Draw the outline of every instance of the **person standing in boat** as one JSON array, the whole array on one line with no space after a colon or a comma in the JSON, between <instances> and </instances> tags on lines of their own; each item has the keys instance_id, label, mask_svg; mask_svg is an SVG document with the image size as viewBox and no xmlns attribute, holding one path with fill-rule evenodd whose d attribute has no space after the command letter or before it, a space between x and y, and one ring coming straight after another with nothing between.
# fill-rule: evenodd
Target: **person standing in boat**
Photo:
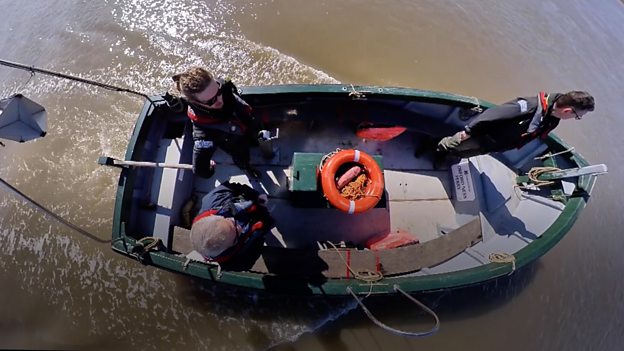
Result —
<instances>
[{"instance_id":1,"label":"person standing in boat","mask_svg":"<svg viewBox=\"0 0 624 351\"><path fill-rule=\"evenodd\" d=\"M582 91L571 91L564 94L559 93L549 94L541 91L537 96L517 98L498 106L487 109L465 126L463 130L442 139L438 142L436 160L441 160L448 155L463 157L469 157L492 152L500 152L520 147L537 138L543 139L559 124L560 120L575 119L580 120L586 113L594 110L594 99L589 93Z\"/></svg>"},{"instance_id":2,"label":"person standing in boat","mask_svg":"<svg viewBox=\"0 0 624 351\"><path fill-rule=\"evenodd\" d=\"M202 198L201 207L191 226L190 237L193 249L201 254L208 260L218 262L226 269L244 270L250 268L261 254L261 250L264 244L264 237L273 225L273 221L266 206L268 201L266 194L260 194L249 186L236 183L225 182L208 193Z\"/></svg>"},{"instance_id":3,"label":"person standing in boat","mask_svg":"<svg viewBox=\"0 0 624 351\"><path fill-rule=\"evenodd\" d=\"M188 104L187 114L193 124L193 165L194 173L202 177L209 178L214 174L215 163L212 158L217 146L232 156L233 162L253 178L260 178L259 172L250 165L250 147L257 143L258 124L252 116L250 105L241 98L236 87L231 81L213 77L210 72L200 67L193 67L182 73L172 76L175 88L185 99Z\"/></svg>"}]
</instances>

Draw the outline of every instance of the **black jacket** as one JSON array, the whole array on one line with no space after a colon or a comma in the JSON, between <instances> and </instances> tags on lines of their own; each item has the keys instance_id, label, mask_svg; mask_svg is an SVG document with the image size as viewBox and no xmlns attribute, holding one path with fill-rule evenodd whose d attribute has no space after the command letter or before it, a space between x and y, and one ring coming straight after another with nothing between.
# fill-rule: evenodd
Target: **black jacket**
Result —
<instances>
[{"instance_id":1,"label":"black jacket","mask_svg":"<svg viewBox=\"0 0 624 351\"><path fill-rule=\"evenodd\" d=\"M188 115L195 125L201 128L217 129L226 132L231 132L230 127L230 123L236 124L240 129L242 134L249 135L255 140L257 133L260 129L259 123L252 115L252 109L248 103L239 95L237 87L229 80L225 81L221 79L216 79L221 85L221 92L224 106L220 109L209 109L188 100Z\"/></svg>"},{"instance_id":2,"label":"black jacket","mask_svg":"<svg viewBox=\"0 0 624 351\"><path fill-rule=\"evenodd\" d=\"M496 151L503 151L521 147L532 140L538 138L543 138L558 125L560 119L551 115L554 103L562 94L547 95L545 105L540 102L539 96L517 98L513 100L486 110L474 118L469 124L465 126L465 130L471 137L476 139L484 150L489 152ZM540 108L542 113L537 113Z\"/></svg>"}]
</instances>

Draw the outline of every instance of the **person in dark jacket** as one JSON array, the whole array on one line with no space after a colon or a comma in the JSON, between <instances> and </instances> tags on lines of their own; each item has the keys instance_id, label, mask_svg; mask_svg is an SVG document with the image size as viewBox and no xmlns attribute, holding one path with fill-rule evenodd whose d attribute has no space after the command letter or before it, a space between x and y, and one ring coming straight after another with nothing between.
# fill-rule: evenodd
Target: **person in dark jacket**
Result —
<instances>
[{"instance_id":1,"label":"person in dark jacket","mask_svg":"<svg viewBox=\"0 0 624 351\"><path fill-rule=\"evenodd\" d=\"M188 104L187 114L193 125L193 159L194 173L202 177L208 178L213 175L215 164L212 158L217 146L229 154L230 154L234 163L248 174L257 179L260 175L257 170L250 165L250 147L255 144L259 129L259 123L252 117L250 105L241 98L236 87L231 81L213 77L208 71L200 67L193 67L172 77L177 92L183 96Z\"/></svg>"},{"instance_id":2,"label":"person in dark jacket","mask_svg":"<svg viewBox=\"0 0 624 351\"><path fill-rule=\"evenodd\" d=\"M201 207L191 226L190 237L193 248L208 260L218 262L226 269L249 269L260 255L264 242L264 237L273 225L273 221L266 206L268 201L266 194L260 194L249 186L236 183L225 182L208 193L202 198Z\"/></svg>"},{"instance_id":3,"label":"person in dark jacket","mask_svg":"<svg viewBox=\"0 0 624 351\"><path fill-rule=\"evenodd\" d=\"M460 157L467 157L494 152L500 152L520 147L537 138L544 138L559 124L560 120L573 119L580 119L587 113L594 110L594 99L589 93L582 91L573 91L563 94L559 93L549 94L541 92L536 97L527 97L517 98L498 106L487 109L475 118L460 131L451 136L445 137L437 144L438 160L448 154Z\"/></svg>"}]
</instances>

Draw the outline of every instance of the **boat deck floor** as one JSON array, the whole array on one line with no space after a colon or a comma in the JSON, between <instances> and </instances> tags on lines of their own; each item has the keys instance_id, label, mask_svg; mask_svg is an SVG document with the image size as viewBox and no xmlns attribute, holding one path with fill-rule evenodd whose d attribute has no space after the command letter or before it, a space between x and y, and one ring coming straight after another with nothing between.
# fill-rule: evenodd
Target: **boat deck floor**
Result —
<instances>
[{"instance_id":1,"label":"boat deck floor","mask_svg":"<svg viewBox=\"0 0 624 351\"><path fill-rule=\"evenodd\" d=\"M220 150L215 153L214 158L218 165L214 176L208 179L195 178L194 191L201 195L227 180L248 185L269 196L269 208L276 221L272 238L266 239L269 245L292 247L302 247L322 241L362 243L377 235L400 231L410 233L422 242L441 236L441 228L457 228L450 186L448 170L434 170L430 157L416 158L414 154L416 143L412 134L407 133L387 142L361 140L354 134L338 128L327 128L318 124L312 127L307 123L290 123L287 128L280 128L278 139L274 141L275 156L271 159L263 158L258 148L252 149L252 164L263 174L259 180L250 179L234 166L229 156ZM309 207L293 206L288 185L289 174L294 152L327 153L337 149L353 148L382 157L385 181L385 202L372 209L358 215L349 215L329 206Z\"/></svg>"},{"instance_id":2,"label":"boat deck floor","mask_svg":"<svg viewBox=\"0 0 624 351\"><path fill-rule=\"evenodd\" d=\"M455 198L452 169L434 170L431 152L415 157L415 150L422 142L420 135L407 132L387 142L360 140L353 131L301 121L280 128L279 138L273 141L274 157L269 159L263 157L258 147L251 150L252 163L261 173L260 179L251 179L234 164L229 155L218 149L214 156L217 166L215 174L207 179L196 177L189 170L155 169L140 191L148 193L148 202L156 204L155 209L140 209L131 230L160 238L171 248L175 240L174 228L181 225L181 208L193 193L200 197L225 181L246 184L269 196L269 209L277 223L266 240L267 245L275 247L300 248L314 246L323 241L363 244L372 237L390 232L408 232L423 243L435 240L479 217L483 240L444 264L413 274L427 274L480 265L487 262L489 254L495 252L516 252L536 238L551 225L561 212L563 205L544 196L522 197L515 192L515 173L491 156L482 156L471 159L469 163L473 173L470 177L474 184L475 200L465 202ZM377 207L356 215L349 215L323 203L306 206L295 205L288 183L294 152L327 153L335 150L351 148L360 150L375 156L381 156L385 180L385 194ZM193 142L187 132L183 138L163 139L156 145L154 160L158 162L189 163Z\"/></svg>"}]
</instances>

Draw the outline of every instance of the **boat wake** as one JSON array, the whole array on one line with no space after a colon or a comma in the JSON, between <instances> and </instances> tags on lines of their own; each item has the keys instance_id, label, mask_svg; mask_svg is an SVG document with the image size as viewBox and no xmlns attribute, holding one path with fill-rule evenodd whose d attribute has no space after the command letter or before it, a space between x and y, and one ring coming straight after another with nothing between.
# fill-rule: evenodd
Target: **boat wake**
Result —
<instances>
[{"instance_id":1,"label":"boat wake","mask_svg":"<svg viewBox=\"0 0 624 351\"><path fill-rule=\"evenodd\" d=\"M308 66L273 48L246 39L239 29L235 19L236 15L242 13L245 9L236 7L228 1L201 1L181 2L173 0L166 0L155 6L153 2L146 0L140 0L132 2L120 1L115 2L114 16L121 26L142 35L140 39L128 39L122 43L120 48L110 48L122 52L124 61L139 59L136 67L125 67L122 78L134 73L133 83L142 82L137 89L152 90L157 87L163 90L169 87L171 76L191 65L197 65L206 67L217 75L231 79L238 85L255 85L305 83L338 83L338 81L321 71Z\"/></svg>"}]
</instances>

